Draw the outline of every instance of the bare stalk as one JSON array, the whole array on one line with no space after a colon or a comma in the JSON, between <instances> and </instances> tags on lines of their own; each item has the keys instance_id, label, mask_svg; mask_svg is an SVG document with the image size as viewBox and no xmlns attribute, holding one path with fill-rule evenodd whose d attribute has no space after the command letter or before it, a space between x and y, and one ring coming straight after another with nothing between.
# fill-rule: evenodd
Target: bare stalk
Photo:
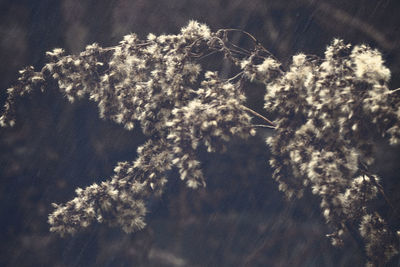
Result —
<instances>
[{"instance_id":1,"label":"bare stalk","mask_svg":"<svg viewBox=\"0 0 400 267\"><path fill-rule=\"evenodd\" d=\"M247 107L242 105L241 107L245 110L254 115L263 120L273 127L274 128L276 128L276 125L270 120L264 116L253 110Z\"/></svg>"}]
</instances>

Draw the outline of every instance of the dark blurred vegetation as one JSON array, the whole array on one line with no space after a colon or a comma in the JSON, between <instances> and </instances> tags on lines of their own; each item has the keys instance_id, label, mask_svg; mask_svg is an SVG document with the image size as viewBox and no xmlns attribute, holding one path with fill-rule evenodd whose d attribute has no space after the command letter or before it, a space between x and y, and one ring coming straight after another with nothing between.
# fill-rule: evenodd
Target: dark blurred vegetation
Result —
<instances>
[{"instance_id":1,"label":"dark blurred vegetation","mask_svg":"<svg viewBox=\"0 0 400 267\"><path fill-rule=\"evenodd\" d=\"M55 90L50 89L44 93L37 93L20 101L16 127L9 129L0 129L0 266L359 266L364 263L363 250L350 237L344 248L333 248L325 236L330 230L320 214L319 200L310 194L295 202L286 202L271 178L268 163L268 150L264 141L266 132L260 131L257 136L247 141L233 140L225 154L209 154L199 150L207 179L207 188L194 191L186 188L175 174L171 174L166 192L161 199L149 199L148 227L139 233L127 235L120 230L97 225L72 237L61 238L48 232L47 215L51 210L51 202L60 203L73 198L76 186L83 187L111 176L113 167L118 161L135 159L137 146L146 139L137 131L129 132L112 123L98 119L96 106L86 100L70 104ZM42 67L45 61L44 52L57 47L65 48L68 53L78 53L88 44L96 42L103 46L116 45L123 35L134 32L144 37L149 33L175 33L191 19L206 23L214 30L221 28L239 28L250 32L286 65L291 56L301 51L322 56L325 48L336 36L354 44L367 43L381 50L392 73L392 88L400 88L400 2L396 0L325 1L303 0L292 1L272 0L205 0L201 1L111 0L1 0L0 5L0 101L4 103L5 91L17 78L18 70L27 65ZM400 150L382 144L377 152L376 169L390 200L397 205L394 212L383 200L377 202L384 216L394 229L399 227L399 166ZM249 106L262 113L263 88L247 87ZM389 266L400 266L398 257L391 262ZM238 34L236 42L242 42Z\"/></svg>"}]
</instances>

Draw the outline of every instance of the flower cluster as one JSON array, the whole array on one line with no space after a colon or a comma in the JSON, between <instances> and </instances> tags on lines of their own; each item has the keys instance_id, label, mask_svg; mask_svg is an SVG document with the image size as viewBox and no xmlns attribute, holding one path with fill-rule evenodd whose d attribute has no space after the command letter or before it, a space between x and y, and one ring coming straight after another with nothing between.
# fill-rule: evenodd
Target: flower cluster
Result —
<instances>
[{"instance_id":1,"label":"flower cluster","mask_svg":"<svg viewBox=\"0 0 400 267\"><path fill-rule=\"evenodd\" d=\"M380 186L378 177L367 172L374 160L372 152L375 139L380 136L387 137L391 144L397 144L399 140L400 113L399 96L386 87L390 77L390 71L384 66L381 54L365 45L352 47L340 40L335 40L326 50L324 59L319 59L301 54L294 56L289 70L275 80L266 83L265 108L276 116L276 132L267 141L272 153L270 163L274 170L274 178L279 184L279 188L290 198L294 196L301 197L306 187L310 186L313 194L320 196L323 214L326 219L335 229L335 233L331 235L333 244L340 244L343 234L349 231L348 226L357 223L363 225L360 229L364 229L367 223L364 219L372 208L369 202L376 197ZM376 239L361 231L361 235L367 245L366 253L375 265L392 258L396 238L384 239L390 243L382 244L383 238ZM371 232L391 234L383 220L379 220L383 223L376 224ZM386 257L378 259L372 255L378 252ZM367 248L374 247L374 251Z\"/></svg>"},{"instance_id":2,"label":"flower cluster","mask_svg":"<svg viewBox=\"0 0 400 267\"><path fill-rule=\"evenodd\" d=\"M120 162L115 168L115 174L107 181L76 190L77 197L63 205L54 204L55 210L49 217L50 229L61 234L72 233L96 221L120 226L126 233L144 228L145 200L152 194L160 195L167 181L168 172L175 168L189 187L196 188L206 184L196 152L201 145L209 152L224 151L224 144L234 136L245 138L256 133L249 113L260 117L267 123L266 127L275 128L275 134L267 140L271 153L270 163L274 170L273 178L279 183L279 189L289 197L301 197L307 188L320 197L322 212L327 221L336 229L330 236L334 245L341 244L345 233L354 233L348 225L359 225L359 234L365 243L367 256L371 263L378 265L389 260L396 252L397 237L370 203L382 190L377 176L368 171L373 162L373 144L377 137L386 137L392 145L400 142L400 103L397 91L390 91L387 86L391 72L384 66L381 54L365 45L352 47L337 39L327 48L324 59L299 54L293 57L292 63L285 72L280 63L248 33L242 32L256 43L251 51L230 43L227 33L233 29L213 32L205 25L192 21L177 34L156 36L150 33L144 41L134 34L128 35L116 47L102 48L95 43L78 55L65 55L61 48L47 53L50 61L37 73L31 66L23 70L17 84L9 90L0 126L14 125L14 99L38 88L44 90L50 83L55 84L70 101L86 96L98 104L100 117L113 120L131 131L137 122L149 140L138 148L138 158L131 162ZM266 85L265 109L276 118L273 122L245 106L245 96L242 90L246 80L262 82ZM199 59L220 52L241 71L230 79L222 79L216 71L202 70Z\"/></svg>"},{"instance_id":3,"label":"flower cluster","mask_svg":"<svg viewBox=\"0 0 400 267\"><path fill-rule=\"evenodd\" d=\"M367 214L362 217L359 230L361 235L365 240L366 244L366 252L369 258L368 266L379 265L376 263L380 263L384 262L384 259L389 259L398 253L397 247L394 245L396 241L387 226L385 222L378 213L374 212L373 214Z\"/></svg>"},{"instance_id":4,"label":"flower cluster","mask_svg":"<svg viewBox=\"0 0 400 267\"><path fill-rule=\"evenodd\" d=\"M43 90L50 82L56 82L60 91L71 101L86 96L98 104L100 117L113 120L130 131L138 121L144 134L149 137L148 141L138 148L138 158L132 162L119 163L111 180L76 190L77 197L63 205L54 204L55 210L49 217L50 229L61 234L74 232L89 225L94 221L117 225L127 232L137 231L145 226L144 217L147 211L143 201L152 194L160 195L167 181L167 172L173 168L177 168L181 179L186 181L188 186L194 188L205 185L200 163L197 159L196 150L200 145L204 145L208 151L220 151L221 145L235 135L244 138L255 132L250 122L251 118L243 107L245 97L239 84L222 79L214 72L203 73L201 67L196 61L197 50L208 43L215 43L216 34L211 32L207 26L193 21L176 35L157 35L149 34L146 40L141 40L134 34L127 35L119 45L111 48L102 48L96 44L87 46L86 50L78 55L64 55L63 49L55 49L47 54L50 60L40 72L36 72L30 67L22 71L18 84L8 90L9 95L0 122L2 126L14 124L14 100L16 96L21 96L39 87Z\"/></svg>"}]
</instances>

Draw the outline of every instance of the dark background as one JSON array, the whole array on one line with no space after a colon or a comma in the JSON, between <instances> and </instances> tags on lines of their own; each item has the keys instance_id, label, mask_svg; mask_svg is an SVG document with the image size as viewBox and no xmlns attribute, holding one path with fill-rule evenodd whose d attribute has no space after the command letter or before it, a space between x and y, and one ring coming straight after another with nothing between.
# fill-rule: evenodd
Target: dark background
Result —
<instances>
[{"instance_id":1,"label":"dark background","mask_svg":"<svg viewBox=\"0 0 400 267\"><path fill-rule=\"evenodd\" d=\"M51 211L51 202L61 203L73 198L76 186L83 187L108 178L116 162L135 159L137 146L146 140L138 131L129 132L111 122L98 119L96 105L87 101L79 101L71 105L55 90L50 89L44 93L36 93L19 101L17 123L14 128L0 130L0 266L359 266L364 263L363 252L351 238L343 248L333 248L325 235L331 231L320 214L319 199L308 193L303 199L287 203L272 180L268 163L268 150L263 139L268 132L260 132L248 141L234 140L225 154L209 154L199 151L207 181L207 188L194 191L185 187L173 172L169 180L167 190L161 199L149 199L148 204L147 228L140 232L128 235L117 229L98 224L71 237L62 238L48 231L47 216ZM29 64L41 69L45 61L44 53L56 47L65 48L68 53L80 53L88 43L98 42L102 46L116 45L126 33L136 32L143 38L149 33L175 33L191 19L206 23L214 30L221 28L240 28L251 33L284 64L289 64L291 56L299 52L322 56L326 46L337 36L352 44L366 43L381 50L392 73L391 89L400 87L400 0L325 1L239 0L168 1L150 0L60 0L12 1L0 0L0 100L3 105L5 98L5 89L11 86L18 77L18 70ZM379 145L375 170L380 175L389 199L399 207L399 148L390 148L383 143ZM262 113L263 88L248 86L246 90L249 106ZM394 230L398 229L400 223L395 211L388 209L385 202L377 201L378 208ZM400 266L398 256L389 265Z\"/></svg>"}]
</instances>

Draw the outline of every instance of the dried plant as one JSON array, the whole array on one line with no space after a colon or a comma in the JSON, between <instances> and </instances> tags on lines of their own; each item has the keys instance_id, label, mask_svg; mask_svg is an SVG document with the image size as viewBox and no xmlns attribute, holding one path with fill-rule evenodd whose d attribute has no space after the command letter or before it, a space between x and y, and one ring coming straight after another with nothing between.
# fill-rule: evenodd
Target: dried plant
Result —
<instances>
[{"instance_id":1,"label":"dried plant","mask_svg":"<svg viewBox=\"0 0 400 267\"><path fill-rule=\"evenodd\" d=\"M400 119L399 90L389 90L390 71L384 65L381 53L365 45L352 46L336 39L327 47L324 58L300 54L293 56L291 65L287 69L250 34L241 30L224 29L213 32L205 25L192 21L176 35L150 35L143 41L134 34L128 35L115 47L103 48L96 44L90 45L80 55L65 55L61 48L46 53L50 61L37 73L31 66L21 70L17 84L9 89L3 114L0 118L1 126L14 126L14 99L35 90L58 86L59 90L72 102L77 98L87 97L98 104L100 117L113 120L131 131L137 123L149 140L138 148L138 158L132 162L119 162L111 179L84 189L78 188L74 199L62 205L53 204L56 209L49 216L50 230L62 234L72 234L96 221L119 226L127 233L145 228L146 200L152 195L162 195L170 169L176 168L188 187L195 188L206 184L196 152L200 146L205 146L208 152L223 151L225 143L235 136L245 138L255 134L258 127L272 128L275 134L266 140L271 153L270 165L274 168L273 177L288 198L301 197L307 188L320 197L322 212L327 221L335 230L329 236L333 245L341 245L346 234L363 241L368 265L382 265L398 253L398 235L385 221L371 203L380 194L388 200L377 176L369 171L374 161L373 147L378 138L386 138L392 146L400 142ZM243 88L249 81L265 84L265 110L275 120L271 120L246 106ZM200 63L217 52L234 65L237 73L227 80L217 72L204 69ZM230 41L231 32L239 33L252 42L252 47L240 47ZM251 115L260 118L265 125L253 125ZM353 228L354 224L359 226L358 232Z\"/></svg>"}]
</instances>

